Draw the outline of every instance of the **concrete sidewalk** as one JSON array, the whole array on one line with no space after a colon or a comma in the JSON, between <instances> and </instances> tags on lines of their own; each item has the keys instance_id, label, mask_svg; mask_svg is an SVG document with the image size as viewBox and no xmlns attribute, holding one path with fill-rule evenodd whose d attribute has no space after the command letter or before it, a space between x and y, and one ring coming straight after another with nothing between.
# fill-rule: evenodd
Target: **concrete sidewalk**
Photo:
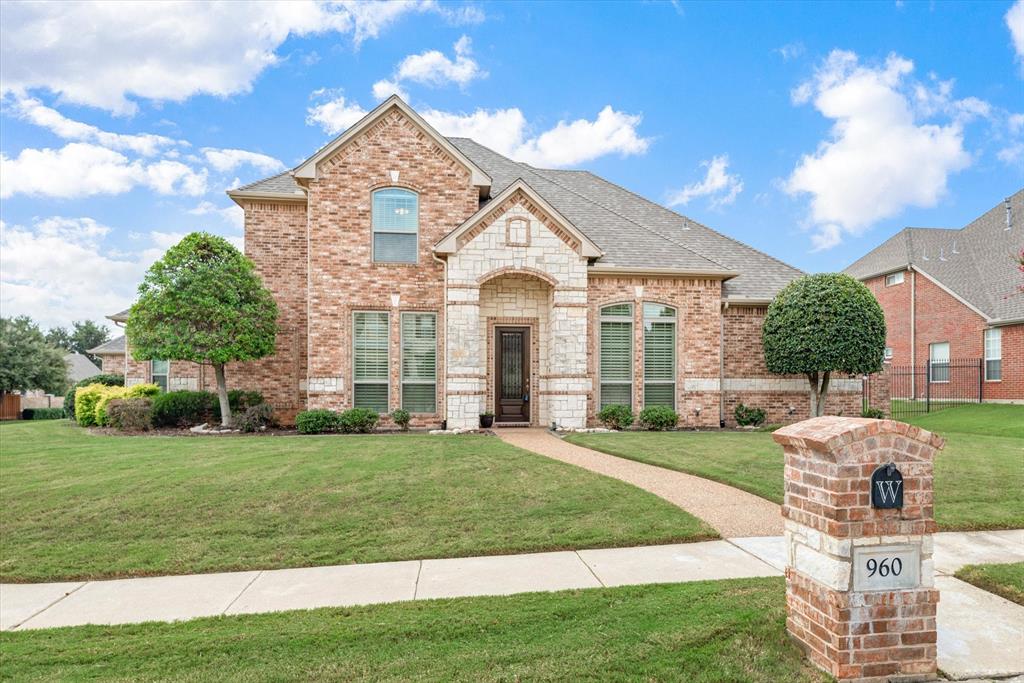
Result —
<instances>
[{"instance_id":1,"label":"concrete sidewalk","mask_svg":"<svg viewBox=\"0 0 1024 683\"><path fill-rule=\"evenodd\" d=\"M786 553L781 535L687 544L429 560L83 582L0 585L0 630L23 630L65 626L185 620L200 617L380 603L433 598L513 594L526 592L783 575ZM934 557L941 597L938 615L938 656L940 669L954 679L1024 674L1024 608L951 577L964 564L1024 561L1024 530L1004 531L936 534Z\"/></svg>"}]
</instances>

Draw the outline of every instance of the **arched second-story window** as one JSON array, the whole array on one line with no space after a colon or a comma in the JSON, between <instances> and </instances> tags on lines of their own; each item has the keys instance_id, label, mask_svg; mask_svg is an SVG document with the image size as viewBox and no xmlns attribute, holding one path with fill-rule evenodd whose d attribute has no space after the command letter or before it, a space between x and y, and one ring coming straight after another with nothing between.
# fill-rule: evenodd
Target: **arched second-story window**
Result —
<instances>
[{"instance_id":1,"label":"arched second-story window","mask_svg":"<svg viewBox=\"0 0 1024 683\"><path fill-rule=\"evenodd\" d=\"M644 406L666 406L675 409L676 343L676 309L656 303L644 302L643 307L644 345Z\"/></svg>"},{"instance_id":2,"label":"arched second-story window","mask_svg":"<svg viewBox=\"0 0 1024 683\"><path fill-rule=\"evenodd\" d=\"M418 195L414 192L400 188L389 187L374 191L372 199L373 261L377 263L416 263L418 250Z\"/></svg>"}]
</instances>

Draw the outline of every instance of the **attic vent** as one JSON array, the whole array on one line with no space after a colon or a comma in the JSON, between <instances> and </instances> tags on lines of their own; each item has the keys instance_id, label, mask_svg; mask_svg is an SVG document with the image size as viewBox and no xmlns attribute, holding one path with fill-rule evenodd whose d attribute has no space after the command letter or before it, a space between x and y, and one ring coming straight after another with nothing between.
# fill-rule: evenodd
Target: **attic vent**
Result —
<instances>
[{"instance_id":1,"label":"attic vent","mask_svg":"<svg viewBox=\"0 0 1024 683\"><path fill-rule=\"evenodd\" d=\"M1004 202L1006 217L1005 219L1006 223L1006 227L1003 229L1008 231L1012 229L1012 210L1010 200L1009 198L1005 198Z\"/></svg>"}]
</instances>

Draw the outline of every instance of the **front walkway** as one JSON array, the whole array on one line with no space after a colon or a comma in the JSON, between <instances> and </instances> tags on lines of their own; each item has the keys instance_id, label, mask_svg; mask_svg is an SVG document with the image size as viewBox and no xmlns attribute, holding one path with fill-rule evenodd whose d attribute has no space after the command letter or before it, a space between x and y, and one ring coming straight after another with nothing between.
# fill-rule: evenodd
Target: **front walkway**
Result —
<instances>
[{"instance_id":1,"label":"front walkway","mask_svg":"<svg viewBox=\"0 0 1024 683\"><path fill-rule=\"evenodd\" d=\"M383 563L65 583L0 585L0 630L23 630L65 626L185 620L200 617L393 602L420 599L510 594L528 592L751 577L782 576L786 560L782 536L673 545ZM1024 608L951 577L963 564L1024 561L1024 530L935 534L936 583L941 592L938 615L938 656L940 669L955 679L1024 674Z\"/></svg>"},{"instance_id":2,"label":"front walkway","mask_svg":"<svg viewBox=\"0 0 1024 683\"><path fill-rule=\"evenodd\" d=\"M770 536L783 534L783 522L779 505L733 487L688 474L614 456L569 443L542 429L524 429L500 428L495 430L501 439L515 446L621 480L648 491L674 504L711 525L725 538Z\"/></svg>"}]
</instances>

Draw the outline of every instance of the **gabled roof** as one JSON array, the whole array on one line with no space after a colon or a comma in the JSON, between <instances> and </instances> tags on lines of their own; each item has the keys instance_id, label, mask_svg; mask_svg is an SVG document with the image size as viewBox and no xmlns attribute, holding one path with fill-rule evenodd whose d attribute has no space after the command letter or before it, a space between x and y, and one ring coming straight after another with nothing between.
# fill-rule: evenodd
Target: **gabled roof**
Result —
<instances>
[{"instance_id":1,"label":"gabled roof","mask_svg":"<svg viewBox=\"0 0 1024 683\"><path fill-rule=\"evenodd\" d=\"M603 254L602 250L588 237L553 207L520 177L507 186L500 194L489 201L467 220L440 240L434 247L434 251L441 254L454 253L458 248L458 238L473 228L488 214L492 207L499 206L517 192L521 192L534 202L554 221L580 241L580 255L586 258L600 258Z\"/></svg>"},{"instance_id":2,"label":"gabled roof","mask_svg":"<svg viewBox=\"0 0 1024 683\"><path fill-rule=\"evenodd\" d=\"M466 166L471 173L473 186L488 188L492 185L491 177L458 149L446 138L442 136L397 95L392 95L372 111L331 141L294 169L292 175L299 180L316 178L317 164L322 160L328 157L347 142L356 137L393 109L397 109L410 119L447 152Z\"/></svg>"},{"instance_id":3,"label":"gabled roof","mask_svg":"<svg viewBox=\"0 0 1024 683\"><path fill-rule=\"evenodd\" d=\"M95 355L125 354L126 348L126 337L122 335L88 350L88 353Z\"/></svg>"},{"instance_id":4,"label":"gabled roof","mask_svg":"<svg viewBox=\"0 0 1024 683\"><path fill-rule=\"evenodd\" d=\"M94 364L89 358L82 354L75 352L64 355L64 361L68 368L67 376L70 382L75 383L81 380L101 373L101 369Z\"/></svg>"},{"instance_id":5,"label":"gabled roof","mask_svg":"<svg viewBox=\"0 0 1024 683\"><path fill-rule=\"evenodd\" d=\"M245 198L257 199L263 198L292 201L306 201L306 194L302 187L297 183L292 175L292 171L288 170L271 177L254 182L228 191L228 196L235 200Z\"/></svg>"},{"instance_id":6,"label":"gabled roof","mask_svg":"<svg viewBox=\"0 0 1024 683\"><path fill-rule=\"evenodd\" d=\"M1007 202L1001 202L961 229L924 228L906 228L846 268L845 273L862 280L900 270L912 268L935 282L991 322L999 322L1024 319L1024 293L1020 289L1021 280L1014 257L1024 249L1024 188L1007 199L1010 210L1010 226L1007 230Z\"/></svg>"}]
</instances>

